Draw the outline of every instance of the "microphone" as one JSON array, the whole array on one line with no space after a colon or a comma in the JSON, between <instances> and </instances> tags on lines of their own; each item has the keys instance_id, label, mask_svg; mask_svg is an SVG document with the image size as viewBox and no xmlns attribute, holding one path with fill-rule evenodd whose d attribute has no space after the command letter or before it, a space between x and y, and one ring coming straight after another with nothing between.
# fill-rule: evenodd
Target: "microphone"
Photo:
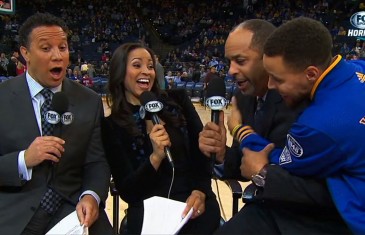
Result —
<instances>
[{"instance_id":1,"label":"microphone","mask_svg":"<svg viewBox=\"0 0 365 235\"><path fill-rule=\"evenodd\" d=\"M67 125L71 124L73 119L73 115L71 113L67 112L69 103L68 104L68 99L65 93L61 91L57 92L53 95L51 107L52 107L54 111L60 115L60 122L56 123L55 127L53 131L54 136L60 137L61 139L62 135L62 125Z\"/></svg>"},{"instance_id":2,"label":"microphone","mask_svg":"<svg viewBox=\"0 0 365 235\"><path fill-rule=\"evenodd\" d=\"M70 117L67 114L69 103L68 99L64 92L56 92L53 96L51 106L51 110L46 113L46 121L54 125L59 128L54 128L53 133L54 136L61 137L62 135L62 124L66 123L71 124L73 117L69 123L64 121L65 117Z\"/></svg>"},{"instance_id":3,"label":"microphone","mask_svg":"<svg viewBox=\"0 0 365 235\"><path fill-rule=\"evenodd\" d=\"M149 91L144 91L140 96L140 101L144 110L150 113L151 115L153 125L160 124L160 120L157 114L158 112L162 110L163 106L163 104L159 101L157 99L154 93L153 93ZM168 146L164 146L164 151L171 166L174 168L174 165L170 149Z\"/></svg>"},{"instance_id":4,"label":"microphone","mask_svg":"<svg viewBox=\"0 0 365 235\"><path fill-rule=\"evenodd\" d=\"M227 104L227 102L225 98L226 89L224 80L222 78L214 77L209 83L207 87L206 98L207 96L206 100L205 105L209 107L211 110L211 121L217 124L219 124L219 114L221 109L222 111ZM216 153L211 153L212 167L214 166L216 159Z\"/></svg>"},{"instance_id":5,"label":"microphone","mask_svg":"<svg viewBox=\"0 0 365 235\"><path fill-rule=\"evenodd\" d=\"M57 113L59 113L63 114L63 113L67 112L69 104L68 98L65 94L64 92L56 92L53 96L51 106Z\"/></svg>"}]
</instances>

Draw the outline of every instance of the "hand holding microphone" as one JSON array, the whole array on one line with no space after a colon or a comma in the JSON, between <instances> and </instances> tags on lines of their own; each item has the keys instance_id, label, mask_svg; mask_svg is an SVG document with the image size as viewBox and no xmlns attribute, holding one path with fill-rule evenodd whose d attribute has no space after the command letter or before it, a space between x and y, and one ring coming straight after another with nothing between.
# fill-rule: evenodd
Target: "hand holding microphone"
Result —
<instances>
[{"instance_id":1,"label":"hand holding microphone","mask_svg":"<svg viewBox=\"0 0 365 235\"><path fill-rule=\"evenodd\" d=\"M157 100L156 96L151 91L146 91L141 94L140 99L141 104L144 112L148 112L151 116L152 122L154 126L151 131L150 138L152 141L154 152L158 157L162 156L158 153L162 151L161 146L164 153L168 159L170 165L174 168L173 158L172 157L171 152L169 147L171 144L168 134L165 129L160 123L160 120L157 113L163 109L163 104Z\"/></svg>"},{"instance_id":2,"label":"hand holding microphone","mask_svg":"<svg viewBox=\"0 0 365 235\"><path fill-rule=\"evenodd\" d=\"M48 123L52 124L54 128L52 136L47 136L37 137L29 146L26 150L24 154L25 163L28 168L30 168L38 165L44 161L49 160L56 163L59 162L61 156L64 151L64 145L65 141L61 138L62 132L62 125L67 124L71 124L73 119L72 114L67 112L68 106L68 100L66 96L63 92L56 92L53 97L51 106L51 110L47 111L44 118Z\"/></svg>"},{"instance_id":3,"label":"hand holding microphone","mask_svg":"<svg viewBox=\"0 0 365 235\"><path fill-rule=\"evenodd\" d=\"M206 98L207 96L205 104L211 109L211 121L218 125L220 124L220 112L226 107L227 103L227 102L225 98L225 94L226 90L224 80L221 78L213 78L209 83L207 89ZM214 166L216 160L216 156L217 152L211 152L210 154L211 156L212 166Z\"/></svg>"},{"instance_id":4,"label":"hand holding microphone","mask_svg":"<svg viewBox=\"0 0 365 235\"><path fill-rule=\"evenodd\" d=\"M149 135L153 148L153 150L152 157L159 162L161 162L165 157L166 159L167 155L165 152L165 147L169 147L171 144L168 133L166 131L163 125L159 124L157 124L152 127L151 133L150 131Z\"/></svg>"}]
</instances>

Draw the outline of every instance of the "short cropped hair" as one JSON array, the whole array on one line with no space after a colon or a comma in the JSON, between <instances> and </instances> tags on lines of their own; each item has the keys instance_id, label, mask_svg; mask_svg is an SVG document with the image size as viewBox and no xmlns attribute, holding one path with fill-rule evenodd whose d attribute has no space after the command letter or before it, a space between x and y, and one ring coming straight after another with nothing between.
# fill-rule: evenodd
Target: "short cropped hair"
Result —
<instances>
[{"instance_id":1,"label":"short cropped hair","mask_svg":"<svg viewBox=\"0 0 365 235\"><path fill-rule=\"evenodd\" d=\"M263 52L264 45L267 39L272 33L276 28L273 24L267 21L259 19L251 19L243 22L236 26L232 31L239 29L246 29L252 32L253 34L251 41L250 48L255 50L261 54L262 56Z\"/></svg>"},{"instance_id":2,"label":"short cropped hair","mask_svg":"<svg viewBox=\"0 0 365 235\"><path fill-rule=\"evenodd\" d=\"M25 21L21 26L19 30L19 42L20 46L25 46L23 47L29 48L30 44L30 39L29 37L31 33L34 29L35 28L42 26L57 26L61 27L64 32L65 32L67 37L69 31L67 26L65 22L60 18L48 13L36 13L25 20Z\"/></svg>"},{"instance_id":3,"label":"short cropped hair","mask_svg":"<svg viewBox=\"0 0 365 235\"><path fill-rule=\"evenodd\" d=\"M282 25L273 32L267 40L264 47L264 54L269 57L282 56L285 64L294 71L301 71L305 69L309 66L317 66L323 68L323 69L328 67L332 58L332 44L333 46L332 38L329 31L321 22L305 17L298 17Z\"/></svg>"}]
</instances>

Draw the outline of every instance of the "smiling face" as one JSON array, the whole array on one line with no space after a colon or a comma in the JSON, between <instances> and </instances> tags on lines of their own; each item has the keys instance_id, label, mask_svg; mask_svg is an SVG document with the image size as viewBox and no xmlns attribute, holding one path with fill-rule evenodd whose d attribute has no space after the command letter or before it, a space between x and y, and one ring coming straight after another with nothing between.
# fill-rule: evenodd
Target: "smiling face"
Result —
<instances>
[{"instance_id":1,"label":"smiling face","mask_svg":"<svg viewBox=\"0 0 365 235\"><path fill-rule=\"evenodd\" d=\"M27 68L30 75L40 84L45 87L55 87L61 84L66 74L67 67L69 63L69 53L66 33L58 26L41 26L33 29L29 37L30 44L27 47L23 46L20 49L23 56L27 63Z\"/></svg>"},{"instance_id":2,"label":"smiling face","mask_svg":"<svg viewBox=\"0 0 365 235\"><path fill-rule=\"evenodd\" d=\"M243 93L251 95L262 96L266 93L267 89L268 74L266 72L263 67L262 59L262 55L256 50L251 47L251 43L253 34L250 30L243 28L238 28L230 33L226 41L225 48L225 56L230 62L229 72L236 80L237 84L239 88Z\"/></svg>"},{"instance_id":3,"label":"smiling face","mask_svg":"<svg viewBox=\"0 0 365 235\"><path fill-rule=\"evenodd\" d=\"M150 91L155 81L155 70L153 60L151 55L146 49L142 48L136 48L130 52L127 59L125 80L124 80L126 100L130 103L136 105L140 104L139 97L144 91Z\"/></svg>"},{"instance_id":4,"label":"smiling face","mask_svg":"<svg viewBox=\"0 0 365 235\"><path fill-rule=\"evenodd\" d=\"M265 68L269 74L269 80L268 85L269 89L275 89L279 92L286 104L290 107L294 107L298 104L310 97L310 93L315 82L320 76L320 72L315 66L310 66L303 71L290 69L290 66L284 62L282 56L277 56L271 57L264 55L263 60Z\"/></svg>"}]
</instances>

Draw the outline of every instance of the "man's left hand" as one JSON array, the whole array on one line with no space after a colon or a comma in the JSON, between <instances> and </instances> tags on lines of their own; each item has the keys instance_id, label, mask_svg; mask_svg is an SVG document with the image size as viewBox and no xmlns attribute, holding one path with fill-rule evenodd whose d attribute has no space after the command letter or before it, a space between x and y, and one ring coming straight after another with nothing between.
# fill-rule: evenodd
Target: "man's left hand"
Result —
<instances>
[{"instance_id":1,"label":"man's left hand","mask_svg":"<svg viewBox=\"0 0 365 235\"><path fill-rule=\"evenodd\" d=\"M96 199L91 195L86 195L81 198L81 199L77 205L76 208L77 213L80 223L86 227L91 227L91 226L97 219L99 215L99 208Z\"/></svg>"},{"instance_id":2,"label":"man's left hand","mask_svg":"<svg viewBox=\"0 0 365 235\"><path fill-rule=\"evenodd\" d=\"M241 164L240 168L242 176L247 179L251 179L253 175L257 174L265 165L269 163L269 156L270 152L274 149L274 143L273 145L272 143L267 145L264 149L258 152L253 151L247 148L243 148L242 152L243 156L241 160Z\"/></svg>"}]
</instances>

